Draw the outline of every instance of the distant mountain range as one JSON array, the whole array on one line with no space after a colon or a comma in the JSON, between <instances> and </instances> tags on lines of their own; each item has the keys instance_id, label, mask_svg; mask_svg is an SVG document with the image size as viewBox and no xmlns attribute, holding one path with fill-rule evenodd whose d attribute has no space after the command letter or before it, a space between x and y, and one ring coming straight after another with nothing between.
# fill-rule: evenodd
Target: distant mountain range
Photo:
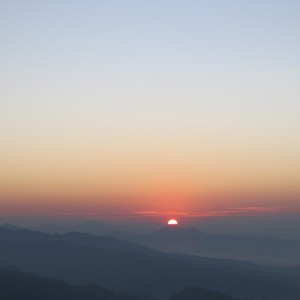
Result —
<instances>
[{"instance_id":1,"label":"distant mountain range","mask_svg":"<svg viewBox=\"0 0 300 300\"><path fill-rule=\"evenodd\" d=\"M90 220L77 224L53 224L41 225L30 229L40 231L51 234L58 233L78 232L91 234L98 235L106 235L110 234L108 233L117 229L117 227L106 223L94 220Z\"/></svg>"},{"instance_id":2,"label":"distant mountain range","mask_svg":"<svg viewBox=\"0 0 300 300\"><path fill-rule=\"evenodd\" d=\"M18 226L17 226L13 224L7 223L5 223L1 225L1 228L5 229L16 230L24 230L25 228Z\"/></svg>"},{"instance_id":3,"label":"distant mountain range","mask_svg":"<svg viewBox=\"0 0 300 300\"><path fill-rule=\"evenodd\" d=\"M76 225L50 225L40 226L32 230L35 230L52 234L57 233L78 232L96 235L103 235L112 236L122 240L131 241L160 251L198 255L205 257L252 261L256 263L277 266L296 266L300 265L300 240L266 236L265 237L246 234L244 235L220 234L207 233L194 228L170 227L164 227L151 233L143 234L133 234L123 231L117 230L117 226L94 220L90 220ZM12 224L5 224L5 228L16 230L21 228Z\"/></svg>"},{"instance_id":4,"label":"distant mountain range","mask_svg":"<svg viewBox=\"0 0 300 300\"><path fill-rule=\"evenodd\" d=\"M246 260L264 264L287 266L295 266L300 265L300 240L286 239L274 237L261 237L249 235L210 234L198 230L194 228L170 227L166 227L148 234L129 234L125 232L117 231L111 233L111 235L120 239L127 240L162 251L188 254L219 258Z\"/></svg>"},{"instance_id":5,"label":"distant mountain range","mask_svg":"<svg viewBox=\"0 0 300 300\"><path fill-rule=\"evenodd\" d=\"M147 234L131 234L123 231L117 230L117 226L94 220L90 220L80 224L63 226L55 225L39 226L36 230L48 233L59 233L76 232L87 233L97 235L107 235L136 243L162 251L198 255L209 257L230 259L247 260L261 264L265 264L277 266L296 266L300 265L300 240L267 236L243 235L221 234L206 233L195 228L169 227L165 227ZM7 228L16 229L17 226L10 224L6 224Z\"/></svg>"},{"instance_id":6,"label":"distant mountain range","mask_svg":"<svg viewBox=\"0 0 300 300\"><path fill-rule=\"evenodd\" d=\"M231 261L209 259L184 255L163 253L129 242L106 236L96 236L79 233L57 234L52 235L26 230L14 230L0 227L0 267L5 269L9 267L43 276L64 280L73 284L84 284L93 283L114 291L120 292L150 295L154 297L165 298L189 286L196 286L225 293L237 297L269 298L273 300L300 300L300 282L297 271L293 269L293 277L289 274L288 269L284 269L286 273L252 264L245 263L235 264Z\"/></svg>"}]
</instances>

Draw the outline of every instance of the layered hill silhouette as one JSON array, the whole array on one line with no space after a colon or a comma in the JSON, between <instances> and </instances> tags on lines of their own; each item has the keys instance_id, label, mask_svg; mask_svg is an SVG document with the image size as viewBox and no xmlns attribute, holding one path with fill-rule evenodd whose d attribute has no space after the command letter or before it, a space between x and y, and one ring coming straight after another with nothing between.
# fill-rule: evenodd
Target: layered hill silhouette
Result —
<instances>
[{"instance_id":1,"label":"layered hill silhouette","mask_svg":"<svg viewBox=\"0 0 300 300\"><path fill-rule=\"evenodd\" d=\"M9 270L0 270L0 299L11 300L21 300L25 299L36 300L107 300L154 300L156 299L141 295L119 294L93 284L90 284L82 286L70 285L63 281L56 280L38 276L32 274ZM226 294L212 291L198 287L188 287L183 290L169 297L169 300L241 300L227 295Z\"/></svg>"},{"instance_id":2,"label":"layered hill silhouette","mask_svg":"<svg viewBox=\"0 0 300 300\"><path fill-rule=\"evenodd\" d=\"M182 291L170 297L169 300L239 300L238 298L232 297L223 293L218 292L214 292L209 290L197 287L187 287Z\"/></svg>"},{"instance_id":3,"label":"layered hill silhouette","mask_svg":"<svg viewBox=\"0 0 300 300\"><path fill-rule=\"evenodd\" d=\"M105 288L119 292L129 292L160 297L166 297L188 286L196 286L219 291L237 297L267 297L273 300L300 300L300 288L296 277L286 277L279 274L273 274L253 268L246 268L238 265L222 264L204 262L191 257L169 255L132 243L105 236L96 236L78 233L60 234L51 235L27 230L14 230L1 228L0 233L0 267L9 267L47 277L63 280L73 284L86 284L90 283L97 284Z\"/></svg>"},{"instance_id":4,"label":"layered hill silhouette","mask_svg":"<svg viewBox=\"0 0 300 300\"><path fill-rule=\"evenodd\" d=\"M286 239L274 237L261 237L249 235L209 234L193 228L171 227L166 227L148 234L129 234L125 232L117 231L111 233L111 235L121 239L127 240L162 251L173 252L222 258L231 259L239 259L252 261L258 263L262 263L271 265L294 266L300 265L300 240Z\"/></svg>"},{"instance_id":5,"label":"layered hill silhouette","mask_svg":"<svg viewBox=\"0 0 300 300\"><path fill-rule=\"evenodd\" d=\"M51 234L58 233L62 233L60 234L71 232L75 232L86 233L96 235L107 235L112 231L117 229L117 227L106 223L94 220L90 220L77 224L52 224L40 225L35 228L31 228L31 229Z\"/></svg>"},{"instance_id":6,"label":"layered hill silhouette","mask_svg":"<svg viewBox=\"0 0 300 300\"><path fill-rule=\"evenodd\" d=\"M133 242L162 251L181 253L210 257L239 260L247 260L261 264L265 264L277 266L296 266L300 265L300 240L282 238L267 236L243 235L217 234L207 233L194 228L170 227L165 227L148 234L131 234L114 229L115 226L94 220L90 220L80 224L64 226L54 225L43 226L38 228L43 232L50 233L80 232L96 235L107 235ZM15 225L7 224L7 226L16 227Z\"/></svg>"},{"instance_id":7,"label":"layered hill silhouette","mask_svg":"<svg viewBox=\"0 0 300 300\"><path fill-rule=\"evenodd\" d=\"M75 300L151 300L150 298L141 296L126 295L118 294L93 284L82 286L74 286L61 281L46 278L26 273L9 270L0 270L0 299L7 300Z\"/></svg>"}]
</instances>

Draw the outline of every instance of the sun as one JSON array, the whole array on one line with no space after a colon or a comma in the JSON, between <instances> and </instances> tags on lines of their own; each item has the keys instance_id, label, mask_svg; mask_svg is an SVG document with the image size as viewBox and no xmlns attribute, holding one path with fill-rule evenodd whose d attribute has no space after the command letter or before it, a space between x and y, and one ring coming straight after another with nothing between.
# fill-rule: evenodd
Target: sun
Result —
<instances>
[{"instance_id":1,"label":"sun","mask_svg":"<svg viewBox=\"0 0 300 300\"><path fill-rule=\"evenodd\" d=\"M175 219L171 219L168 221L168 225L174 225L172 226L177 225L178 225L178 221Z\"/></svg>"}]
</instances>

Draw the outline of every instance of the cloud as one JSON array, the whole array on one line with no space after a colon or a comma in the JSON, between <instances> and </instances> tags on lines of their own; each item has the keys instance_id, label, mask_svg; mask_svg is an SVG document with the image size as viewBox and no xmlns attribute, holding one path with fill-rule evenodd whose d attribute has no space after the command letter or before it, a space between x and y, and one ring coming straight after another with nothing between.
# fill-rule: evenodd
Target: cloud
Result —
<instances>
[{"instance_id":1,"label":"cloud","mask_svg":"<svg viewBox=\"0 0 300 300\"><path fill-rule=\"evenodd\" d=\"M292 214L296 213L300 213L300 208L284 207L276 207L254 206L250 206L246 207L238 207L220 210L215 210L200 212L185 212L163 211L137 211L136 214L145 216L149 217L166 216L174 215L172 216L195 217L216 217L221 216L219 217L226 216L248 216L269 215Z\"/></svg>"}]
</instances>

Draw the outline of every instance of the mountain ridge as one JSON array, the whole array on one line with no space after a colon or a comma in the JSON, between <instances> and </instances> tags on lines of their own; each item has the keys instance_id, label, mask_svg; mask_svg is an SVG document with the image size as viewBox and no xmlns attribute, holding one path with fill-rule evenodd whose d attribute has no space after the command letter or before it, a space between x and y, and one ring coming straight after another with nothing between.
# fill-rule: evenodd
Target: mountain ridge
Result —
<instances>
[{"instance_id":1,"label":"mountain ridge","mask_svg":"<svg viewBox=\"0 0 300 300\"><path fill-rule=\"evenodd\" d=\"M118 292L131 292L161 297L165 297L187 286L201 286L205 288L214 290L217 285L219 291L236 296L244 295L253 296L270 296L270 292L275 300L298 300L300 296L300 285L294 284L289 284L287 280L280 275L274 277L267 273L233 266L221 266L176 258L156 251L149 253L143 252L143 248L138 247L136 251L122 248L124 241L120 242L120 248L117 243L112 247L98 246L93 245L103 238L99 236L85 235L81 243L78 239L82 234L76 236L76 242L68 240L68 235L50 235L28 231L16 231L5 229L0 229L0 267L12 267L27 272L34 273L41 276L63 280L73 284L82 284L93 283ZM253 286L260 286L258 290L253 291ZM86 239L95 239L95 241L87 243ZM291 296L290 291L294 292Z\"/></svg>"},{"instance_id":2,"label":"mountain ridge","mask_svg":"<svg viewBox=\"0 0 300 300\"><path fill-rule=\"evenodd\" d=\"M249 235L239 235L217 234L206 233L195 228L174 227L165 227L147 234L130 234L120 231L111 232L111 235L121 239L129 240L142 245L153 248L159 251L180 253L184 254L205 256L215 258L246 260L261 264L266 264L276 266L295 266L300 265L300 240L279 238L275 237L265 237Z\"/></svg>"}]
</instances>

